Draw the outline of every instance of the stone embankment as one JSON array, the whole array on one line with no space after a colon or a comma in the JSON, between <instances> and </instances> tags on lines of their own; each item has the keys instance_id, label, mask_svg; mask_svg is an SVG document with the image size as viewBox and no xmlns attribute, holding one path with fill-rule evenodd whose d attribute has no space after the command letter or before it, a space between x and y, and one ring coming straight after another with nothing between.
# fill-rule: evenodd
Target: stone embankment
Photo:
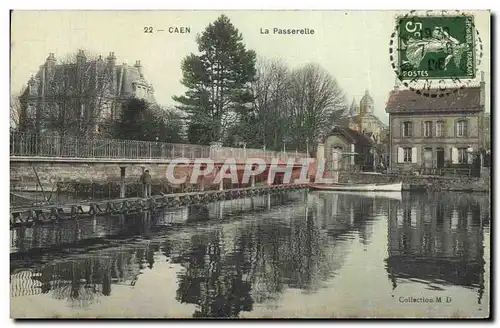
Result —
<instances>
[{"instance_id":1,"label":"stone embankment","mask_svg":"<svg viewBox=\"0 0 500 328\"><path fill-rule=\"evenodd\" d=\"M391 174L357 173L341 173L339 178L340 182L365 183L391 183L403 181L403 190L447 191L456 191L479 192L489 192L491 187L491 179L489 174L484 174L480 177L460 176L413 176L407 175L403 176Z\"/></svg>"}]
</instances>

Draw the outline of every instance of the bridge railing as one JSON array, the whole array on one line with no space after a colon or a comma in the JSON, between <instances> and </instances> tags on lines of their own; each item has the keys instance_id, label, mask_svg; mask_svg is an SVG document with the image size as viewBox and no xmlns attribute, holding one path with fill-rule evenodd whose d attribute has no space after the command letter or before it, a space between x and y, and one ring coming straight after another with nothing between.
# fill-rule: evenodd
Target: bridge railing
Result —
<instances>
[{"instance_id":1,"label":"bridge railing","mask_svg":"<svg viewBox=\"0 0 500 328\"><path fill-rule=\"evenodd\" d=\"M176 158L180 157L197 158L208 158L210 155L210 147L197 145L183 144L177 144L143 141L109 139L95 138L63 137L51 135L44 135L28 133L12 132L10 137L10 156L17 156L69 157L80 158L121 158L138 159L161 158Z\"/></svg>"},{"instance_id":2,"label":"bridge railing","mask_svg":"<svg viewBox=\"0 0 500 328\"><path fill-rule=\"evenodd\" d=\"M273 151L258 149L237 148L227 147L223 147L215 151L217 152L215 156L217 159L236 158L260 158L269 161L274 158L284 161L291 159L297 161L308 156L304 153L295 152Z\"/></svg>"},{"instance_id":3,"label":"bridge railing","mask_svg":"<svg viewBox=\"0 0 500 328\"><path fill-rule=\"evenodd\" d=\"M90 138L41 134L18 132L10 132L10 156L66 157L77 158L119 158L136 159L211 158L215 160L223 160L227 158L234 158L241 159L255 157L266 159L277 158L284 160L292 158L297 160L308 156L306 154L295 152L279 152L256 149L221 147L214 149L209 146L199 145L156 142L97 138Z\"/></svg>"}]
</instances>

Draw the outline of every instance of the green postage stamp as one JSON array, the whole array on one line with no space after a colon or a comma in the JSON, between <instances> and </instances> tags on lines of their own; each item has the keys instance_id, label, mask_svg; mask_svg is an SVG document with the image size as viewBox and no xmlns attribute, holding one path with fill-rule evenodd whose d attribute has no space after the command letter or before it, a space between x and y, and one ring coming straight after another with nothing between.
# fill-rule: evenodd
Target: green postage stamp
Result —
<instances>
[{"instance_id":1,"label":"green postage stamp","mask_svg":"<svg viewBox=\"0 0 500 328\"><path fill-rule=\"evenodd\" d=\"M475 68L474 21L472 15L441 16L423 16L407 16L398 18L397 24L399 47L399 63L400 78L410 80L417 79L436 79L475 78Z\"/></svg>"}]
</instances>

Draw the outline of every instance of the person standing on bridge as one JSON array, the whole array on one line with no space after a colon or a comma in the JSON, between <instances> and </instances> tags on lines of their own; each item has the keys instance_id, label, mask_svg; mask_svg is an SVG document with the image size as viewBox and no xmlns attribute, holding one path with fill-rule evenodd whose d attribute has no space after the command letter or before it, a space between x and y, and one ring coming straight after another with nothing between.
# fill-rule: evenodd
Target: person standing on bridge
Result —
<instances>
[{"instance_id":1,"label":"person standing on bridge","mask_svg":"<svg viewBox=\"0 0 500 328\"><path fill-rule=\"evenodd\" d=\"M151 176L149 172L150 171L146 169L141 176L141 182L143 186L143 197L151 197Z\"/></svg>"}]
</instances>

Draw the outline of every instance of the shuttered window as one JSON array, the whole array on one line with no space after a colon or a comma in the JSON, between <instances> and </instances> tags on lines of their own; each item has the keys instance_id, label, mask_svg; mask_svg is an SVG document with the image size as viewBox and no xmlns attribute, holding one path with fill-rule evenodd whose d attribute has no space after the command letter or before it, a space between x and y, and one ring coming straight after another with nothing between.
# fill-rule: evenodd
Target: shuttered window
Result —
<instances>
[{"instance_id":1,"label":"shuttered window","mask_svg":"<svg viewBox=\"0 0 500 328\"><path fill-rule=\"evenodd\" d=\"M458 164L458 149L453 147L452 149L451 147L451 156L452 164Z\"/></svg>"},{"instance_id":2,"label":"shuttered window","mask_svg":"<svg viewBox=\"0 0 500 328\"><path fill-rule=\"evenodd\" d=\"M458 148L457 151L457 160L458 164L467 164L468 162L468 157L467 148Z\"/></svg>"},{"instance_id":3,"label":"shuttered window","mask_svg":"<svg viewBox=\"0 0 500 328\"><path fill-rule=\"evenodd\" d=\"M406 163L412 163L412 148L406 147L407 148L403 148L404 155L403 156L403 162Z\"/></svg>"},{"instance_id":4,"label":"shuttered window","mask_svg":"<svg viewBox=\"0 0 500 328\"><path fill-rule=\"evenodd\" d=\"M400 163L417 163L417 148L415 147L398 147L397 158L397 162Z\"/></svg>"}]
</instances>

